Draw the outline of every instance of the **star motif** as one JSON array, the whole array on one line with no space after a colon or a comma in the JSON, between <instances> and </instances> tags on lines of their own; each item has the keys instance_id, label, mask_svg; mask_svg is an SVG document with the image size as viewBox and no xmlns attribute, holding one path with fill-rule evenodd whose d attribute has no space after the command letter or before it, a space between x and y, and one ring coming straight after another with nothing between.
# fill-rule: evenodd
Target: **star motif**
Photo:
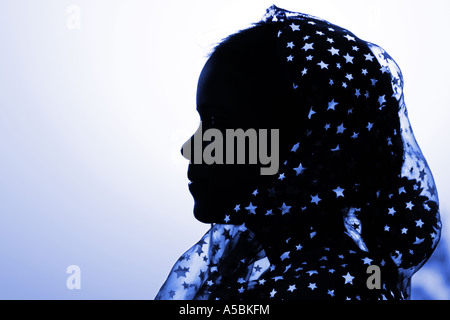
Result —
<instances>
[{"instance_id":1,"label":"star motif","mask_svg":"<svg viewBox=\"0 0 450 320\"><path fill-rule=\"evenodd\" d=\"M288 63L289 62L293 61L293 58L295 58L291 55L290 54L287 58Z\"/></svg>"},{"instance_id":2,"label":"star motif","mask_svg":"<svg viewBox=\"0 0 450 320\"><path fill-rule=\"evenodd\" d=\"M280 256L281 261L285 261L283 260L288 259L291 257L289 257L290 251L288 251L284 253Z\"/></svg>"},{"instance_id":3,"label":"star motif","mask_svg":"<svg viewBox=\"0 0 450 320\"><path fill-rule=\"evenodd\" d=\"M337 188L333 190L336 194L337 199L339 197L345 197L343 193L343 191L346 189L343 189L338 186Z\"/></svg>"},{"instance_id":4,"label":"star motif","mask_svg":"<svg viewBox=\"0 0 450 320\"><path fill-rule=\"evenodd\" d=\"M173 271L177 274L177 278L181 277L185 277L186 279L186 273L189 272L190 267L181 268L180 264L177 269Z\"/></svg>"},{"instance_id":5,"label":"star motif","mask_svg":"<svg viewBox=\"0 0 450 320\"><path fill-rule=\"evenodd\" d=\"M299 25L295 25L293 22L290 26L292 29L292 31L300 31L300 29Z\"/></svg>"},{"instance_id":6,"label":"star motif","mask_svg":"<svg viewBox=\"0 0 450 320\"><path fill-rule=\"evenodd\" d=\"M350 41L355 41L356 43L355 37L351 36L348 34L344 36L346 38Z\"/></svg>"},{"instance_id":7,"label":"star motif","mask_svg":"<svg viewBox=\"0 0 450 320\"><path fill-rule=\"evenodd\" d=\"M233 210L236 212L238 212L240 209L240 204L237 204Z\"/></svg>"},{"instance_id":8,"label":"star motif","mask_svg":"<svg viewBox=\"0 0 450 320\"><path fill-rule=\"evenodd\" d=\"M317 113L313 110L312 106L311 108L308 115L308 119L311 119L311 116Z\"/></svg>"},{"instance_id":9,"label":"star motif","mask_svg":"<svg viewBox=\"0 0 450 320\"><path fill-rule=\"evenodd\" d=\"M371 265L371 263L373 260L367 257L361 260L365 261L364 262L364 264Z\"/></svg>"},{"instance_id":10,"label":"star motif","mask_svg":"<svg viewBox=\"0 0 450 320\"><path fill-rule=\"evenodd\" d=\"M313 57L314 56L310 55L306 57L307 62L308 61L312 61Z\"/></svg>"},{"instance_id":11,"label":"star motif","mask_svg":"<svg viewBox=\"0 0 450 320\"><path fill-rule=\"evenodd\" d=\"M328 109L326 110L335 110L335 107L340 103L335 102L334 99L332 101L328 103Z\"/></svg>"},{"instance_id":12,"label":"star motif","mask_svg":"<svg viewBox=\"0 0 450 320\"><path fill-rule=\"evenodd\" d=\"M298 167L293 169L294 170L296 171L296 176L300 175L306 168L303 167L301 163L300 163Z\"/></svg>"},{"instance_id":13,"label":"star motif","mask_svg":"<svg viewBox=\"0 0 450 320\"><path fill-rule=\"evenodd\" d=\"M283 202L282 206L279 208L282 212L282 216L283 215L287 213L289 213L289 211L291 207L292 206L288 206Z\"/></svg>"},{"instance_id":14,"label":"star motif","mask_svg":"<svg viewBox=\"0 0 450 320\"><path fill-rule=\"evenodd\" d=\"M309 50L314 50L313 45L315 44L313 43L305 43L305 45L301 48L307 52Z\"/></svg>"},{"instance_id":15,"label":"star motif","mask_svg":"<svg viewBox=\"0 0 450 320\"><path fill-rule=\"evenodd\" d=\"M388 214L393 216L396 212L397 211L393 208L395 207L388 208L389 211Z\"/></svg>"},{"instance_id":16,"label":"star motif","mask_svg":"<svg viewBox=\"0 0 450 320\"><path fill-rule=\"evenodd\" d=\"M362 73L363 75L367 75L368 73L367 69L362 69Z\"/></svg>"},{"instance_id":17,"label":"star motif","mask_svg":"<svg viewBox=\"0 0 450 320\"><path fill-rule=\"evenodd\" d=\"M387 224L384 228L384 231L389 231L390 229L390 228Z\"/></svg>"},{"instance_id":18,"label":"star motif","mask_svg":"<svg viewBox=\"0 0 450 320\"><path fill-rule=\"evenodd\" d=\"M253 206L252 202L250 202L249 206L245 207L245 208L248 212L252 214L256 214L255 210L257 207L258 206Z\"/></svg>"},{"instance_id":19,"label":"star motif","mask_svg":"<svg viewBox=\"0 0 450 320\"><path fill-rule=\"evenodd\" d=\"M334 297L334 290L328 290L327 294L331 296L332 297Z\"/></svg>"},{"instance_id":20,"label":"star motif","mask_svg":"<svg viewBox=\"0 0 450 320\"><path fill-rule=\"evenodd\" d=\"M343 132L347 129L343 126L343 122L341 125L337 127L337 134L341 133L345 133Z\"/></svg>"},{"instance_id":21,"label":"star motif","mask_svg":"<svg viewBox=\"0 0 450 320\"><path fill-rule=\"evenodd\" d=\"M230 215L225 215L224 221L226 222L224 223L228 223L230 220Z\"/></svg>"},{"instance_id":22,"label":"star motif","mask_svg":"<svg viewBox=\"0 0 450 320\"><path fill-rule=\"evenodd\" d=\"M309 283L308 288L311 288L309 289L313 290L317 288L316 283Z\"/></svg>"},{"instance_id":23,"label":"star motif","mask_svg":"<svg viewBox=\"0 0 450 320\"><path fill-rule=\"evenodd\" d=\"M294 152L296 152L298 149L300 145L301 144L297 143L292 147L291 151Z\"/></svg>"},{"instance_id":24,"label":"star motif","mask_svg":"<svg viewBox=\"0 0 450 320\"><path fill-rule=\"evenodd\" d=\"M301 243L300 245L299 243L296 247L297 252L298 251L302 249Z\"/></svg>"},{"instance_id":25,"label":"star motif","mask_svg":"<svg viewBox=\"0 0 450 320\"><path fill-rule=\"evenodd\" d=\"M293 42L289 42L288 44L287 42L287 48L293 49L295 45L294 44Z\"/></svg>"},{"instance_id":26,"label":"star motif","mask_svg":"<svg viewBox=\"0 0 450 320\"><path fill-rule=\"evenodd\" d=\"M335 55L339 55L339 49L335 49L334 47L330 47L332 48L327 50L334 56Z\"/></svg>"},{"instance_id":27,"label":"star motif","mask_svg":"<svg viewBox=\"0 0 450 320\"><path fill-rule=\"evenodd\" d=\"M371 123L369 122L366 128L368 129L369 132L373 127L373 123Z\"/></svg>"},{"instance_id":28,"label":"star motif","mask_svg":"<svg viewBox=\"0 0 450 320\"><path fill-rule=\"evenodd\" d=\"M346 76L345 76L349 81L353 79L353 78L352 74L346 74Z\"/></svg>"},{"instance_id":29,"label":"star motif","mask_svg":"<svg viewBox=\"0 0 450 320\"><path fill-rule=\"evenodd\" d=\"M401 231L402 234L407 234L408 229L406 228L402 228Z\"/></svg>"},{"instance_id":30,"label":"star motif","mask_svg":"<svg viewBox=\"0 0 450 320\"><path fill-rule=\"evenodd\" d=\"M412 209L414 206L410 200L407 204L406 202L406 208L410 210L412 210Z\"/></svg>"},{"instance_id":31,"label":"star motif","mask_svg":"<svg viewBox=\"0 0 450 320\"><path fill-rule=\"evenodd\" d=\"M317 206L320 200L321 202L321 200L318 195L317 193L315 196L311 196L311 203L315 203Z\"/></svg>"},{"instance_id":32,"label":"star motif","mask_svg":"<svg viewBox=\"0 0 450 320\"><path fill-rule=\"evenodd\" d=\"M333 152L340 151L340 147L339 144L334 148L333 148L329 150Z\"/></svg>"},{"instance_id":33,"label":"star motif","mask_svg":"<svg viewBox=\"0 0 450 320\"><path fill-rule=\"evenodd\" d=\"M308 70L307 68L304 68L301 73L302 73L302 76L306 75Z\"/></svg>"},{"instance_id":34,"label":"star motif","mask_svg":"<svg viewBox=\"0 0 450 320\"><path fill-rule=\"evenodd\" d=\"M355 58L351 56L347 53L344 57L346 59L346 63L350 63L353 64L353 59Z\"/></svg>"},{"instance_id":35,"label":"star motif","mask_svg":"<svg viewBox=\"0 0 450 320\"><path fill-rule=\"evenodd\" d=\"M279 178L278 179L282 181L282 180L286 178L284 173L280 173L282 174L279 174Z\"/></svg>"},{"instance_id":36,"label":"star motif","mask_svg":"<svg viewBox=\"0 0 450 320\"><path fill-rule=\"evenodd\" d=\"M294 285L290 285L288 289L286 290L292 292L297 289L295 283Z\"/></svg>"},{"instance_id":37,"label":"star motif","mask_svg":"<svg viewBox=\"0 0 450 320\"><path fill-rule=\"evenodd\" d=\"M385 95L381 96L380 96L378 100L378 101L381 107L384 103L385 103L387 102L385 98Z\"/></svg>"},{"instance_id":38,"label":"star motif","mask_svg":"<svg viewBox=\"0 0 450 320\"><path fill-rule=\"evenodd\" d=\"M348 273L350 272L347 272L347 274L343 276L341 276L345 279L345 283L343 284L349 284L353 285L352 280L355 278Z\"/></svg>"},{"instance_id":39,"label":"star motif","mask_svg":"<svg viewBox=\"0 0 450 320\"><path fill-rule=\"evenodd\" d=\"M423 225L424 224L420 218L419 220L416 220L416 222L415 220L416 226L421 228Z\"/></svg>"},{"instance_id":40,"label":"star motif","mask_svg":"<svg viewBox=\"0 0 450 320\"><path fill-rule=\"evenodd\" d=\"M273 215L272 209L268 210L267 210L265 215L267 216L272 215Z\"/></svg>"},{"instance_id":41,"label":"star motif","mask_svg":"<svg viewBox=\"0 0 450 320\"><path fill-rule=\"evenodd\" d=\"M316 65L318 65L322 68L320 69L328 69L328 64L327 64L322 61L321 62Z\"/></svg>"},{"instance_id":42,"label":"star motif","mask_svg":"<svg viewBox=\"0 0 450 320\"><path fill-rule=\"evenodd\" d=\"M374 57L375 56L373 56L369 53L364 55L365 56L365 60L367 61L371 61L372 62Z\"/></svg>"},{"instance_id":43,"label":"star motif","mask_svg":"<svg viewBox=\"0 0 450 320\"><path fill-rule=\"evenodd\" d=\"M276 289L272 289L272 291L270 293L270 297L273 298L274 298L274 297L277 292L277 291L274 290Z\"/></svg>"}]
</instances>

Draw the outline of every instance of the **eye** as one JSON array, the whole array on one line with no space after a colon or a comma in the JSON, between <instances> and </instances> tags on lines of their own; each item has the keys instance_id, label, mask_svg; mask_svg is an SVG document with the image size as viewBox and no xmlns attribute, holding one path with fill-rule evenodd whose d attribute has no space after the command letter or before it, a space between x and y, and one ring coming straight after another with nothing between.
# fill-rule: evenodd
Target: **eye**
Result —
<instances>
[{"instance_id":1,"label":"eye","mask_svg":"<svg viewBox=\"0 0 450 320\"><path fill-rule=\"evenodd\" d=\"M212 127L214 126L216 122L214 116L205 116L202 120L202 124L207 127Z\"/></svg>"}]
</instances>

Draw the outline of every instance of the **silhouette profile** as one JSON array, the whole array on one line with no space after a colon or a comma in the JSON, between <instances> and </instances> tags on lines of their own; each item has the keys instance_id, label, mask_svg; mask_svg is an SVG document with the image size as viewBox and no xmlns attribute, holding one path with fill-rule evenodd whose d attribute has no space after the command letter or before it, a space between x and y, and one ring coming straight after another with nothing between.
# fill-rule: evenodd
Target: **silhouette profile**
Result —
<instances>
[{"instance_id":1,"label":"silhouette profile","mask_svg":"<svg viewBox=\"0 0 450 320\"><path fill-rule=\"evenodd\" d=\"M279 169L276 175L260 175L261 164L190 164L188 171L191 192L195 200L194 215L200 221L212 224L211 229L192 247L179 258L155 299L286 299L408 299L410 295L410 279L431 256L440 238L441 226L437 191L431 172L414 136L408 119L403 92L403 79L400 69L387 52L375 44L362 40L350 31L310 15L288 11L272 6L260 22L227 38L217 46L205 65L199 79L197 95L197 109L201 118L203 131L213 127L223 132L227 129L279 129ZM367 283L369 266L380 267L380 285L375 288Z\"/></svg>"}]
</instances>

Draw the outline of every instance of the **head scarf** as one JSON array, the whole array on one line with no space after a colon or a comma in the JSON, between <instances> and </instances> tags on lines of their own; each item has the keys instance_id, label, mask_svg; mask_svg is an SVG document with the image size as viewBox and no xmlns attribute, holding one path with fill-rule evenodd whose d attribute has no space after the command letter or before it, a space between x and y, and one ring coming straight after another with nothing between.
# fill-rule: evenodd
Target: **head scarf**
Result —
<instances>
[{"instance_id":1,"label":"head scarf","mask_svg":"<svg viewBox=\"0 0 450 320\"><path fill-rule=\"evenodd\" d=\"M200 241L179 258L155 299L404 299L409 297L410 279L432 254L439 240L441 226L437 190L430 170L414 137L408 118L403 93L403 78L399 67L386 51L374 44L360 39L350 31L318 18L271 6L261 22L278 24L277 49L293 96L297 102L298 126L297 139L269 187L256 187L246 203L238 203L202 237ZM367 269L370 265L379 268L381 277L380 284L369 287Z\"/></svg>"}]
</instances>

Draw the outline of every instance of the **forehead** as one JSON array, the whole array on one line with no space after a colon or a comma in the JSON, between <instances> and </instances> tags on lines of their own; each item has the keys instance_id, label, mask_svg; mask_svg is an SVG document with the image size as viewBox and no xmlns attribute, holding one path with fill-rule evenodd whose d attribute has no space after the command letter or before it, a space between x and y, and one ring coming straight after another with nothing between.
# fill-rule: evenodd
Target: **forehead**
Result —
<instances>
[{"instance_id":1,"label":"forehead","mask_svg":"<svg viewBox=\"0 0 450 320\"><path fill-rule=\"evenodd\" d=\"M235 66L226 59L222 58L211 57L205 64L199 77L197 89L197 109L200 114L208 113L212 109L226 113L233 112L236 106L242 103L239 101L245 100L247 94L243 88L249 83L247 74Z\"/></svg>"}]
</instances>

